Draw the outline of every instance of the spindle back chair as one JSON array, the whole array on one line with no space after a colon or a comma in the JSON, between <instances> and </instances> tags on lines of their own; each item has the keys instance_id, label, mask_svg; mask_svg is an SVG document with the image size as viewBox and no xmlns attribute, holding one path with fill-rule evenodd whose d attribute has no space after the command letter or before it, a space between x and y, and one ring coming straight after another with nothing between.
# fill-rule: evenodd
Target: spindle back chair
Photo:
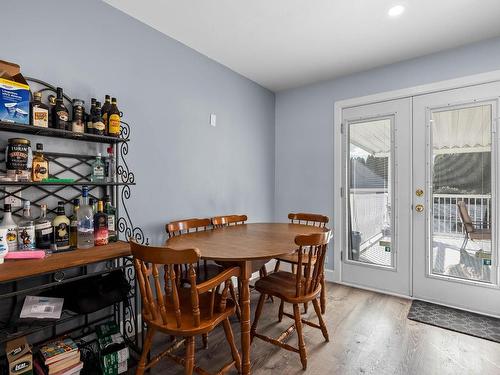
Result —
<instances>
[{"instance_id":1,"label":"spindle back chair","mask_svg":"<svg viewBox=\"0 0 500 375\"><path fill-rule=\"evenodd\" d=\"M291 224L299 224L318 227L319 228L326 228L326 224L329 222L329 218L325 215L309 213L289 213L288 218ZM274 272L278 272L280 270L280 266L281 262L287 263L291 265L292 272L295 273L295 269L298 264L298 260L297 253L292 253L294 254L289 254L276 258ZM325 292L324 279L321 284L323 284L322 293L320 297L320 301L322 314L326 313L326 296ZM305 304L304 307L306 313L308 309L308 304ZM315 258L311 259L314 263Z\"/></svg>"},{"instance_id":2,"label":"spindle back chair","mask_svg":"<svg viewBox=\"0 0 500 375\"><path fill-rule=\"evenodd\" d=\"M187 234L193 232L206 231L212 229L211 219L207 218L192 218L188 219L173 221L165 226L168 238ZM214 277L224 270L225 267L212 263L208 263L205 259L197 262L197 280L198 282L210 279ZM236 304L236 313L239 319L241 313L234 286L231 281L230 286L230 292L233 299ZM189 283L189 278L187 272L187 268L184 267L182 272L179 276L183 282ZM207 347L207 339L204 335L204 346Z\"/></svg>"},{"instance_id":3,"label":"spindle back chair","mask_svg":"<svg viewBox=\"0 0 500 375\"><path fill-rule=\"evenodd\" d=\"M331 230L326 232L295 236L295 244L299 246L297 253L298 265L296 273L278 271L258 280L255 284L255 289L261 293L251 331L251 338L257 337L287 350L299 353L303 369L307 369L307 355L302 330L302 323L321 330L325 340L329 341L328 332L321 313L318 297L323 287L324 271L324 262L328 243L331 238ZM281 299L279 315L279 322L284 315L295 320L293 324L277 338L272 338L256 332L257 326L262 310L264 301L269 294ZM298 304L312 302L319 321L317 324L301 318ZM284 342L296 328L298 339L298 349ZM293 315L284 312L284 302L293 304Z\"/></svg>"},{"instance_id":4,"label":"spindle back chair","mask_svg":"<svg viewBox=\"0 0 500 375\"><path fill-rule=\"evenodd\" d=\"M197 283L196 266L200 258L200 253L198 249L175 250L167 247L158 247L142 245L131 239L130 244L142 301L142 316L147 326L147 334L140 360L136 373L140 375L146 370L157 364L163 357L168 357L178 363L184 365L186 374L198 373L205 374L204 370L196 367L194 358L195 350L194 339L196 335L207 334L222 322L231 351L233 360L225 365L218 374L222 374L234 365L240 372L240 356L235 345L229 317L235 313L235 305L228 295L231 277L238 277L240 273L239 267L233 267L225 270L214 278L201 283ZM147 361L154 334L158 331L185 339L186 353L185 358L181 358L172 353L179 347L178 341L149 361ZM179 281L178 271L187 266L190 285L189 288L182 287Z\"/></svg>"},{"instance_id":5,"label":"spindle back chair","mask_svg":"<svg viewBox=\"0 0 500 375\"><path fill-rule=\"evenodd\" d=\"M214 228L220 228L226 226L242 224L244 224L248 219L247 215L227 215L225 216L217 216L212 218L211 221Z\"/></svg>"}]
</instances>

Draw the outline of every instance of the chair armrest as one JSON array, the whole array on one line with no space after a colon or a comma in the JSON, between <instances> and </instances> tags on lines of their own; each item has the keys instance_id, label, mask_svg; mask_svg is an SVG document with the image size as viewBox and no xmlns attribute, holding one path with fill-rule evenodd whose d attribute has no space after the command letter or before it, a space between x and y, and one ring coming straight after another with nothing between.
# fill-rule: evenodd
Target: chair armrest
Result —
<instances>
[{"instance_id":1,"label":"chair armrest","mask_svg":"<svg viewBox=\"0 0 500 375\"><path fill-rule=\"evenodd\" d=\"M212 289L231 279L231 277L239 277L240 273L240 267L232 267L223 271L219 274L211 279L197 285L196 288L199 294L203 294Z\"/></svg>"}]
</instances>

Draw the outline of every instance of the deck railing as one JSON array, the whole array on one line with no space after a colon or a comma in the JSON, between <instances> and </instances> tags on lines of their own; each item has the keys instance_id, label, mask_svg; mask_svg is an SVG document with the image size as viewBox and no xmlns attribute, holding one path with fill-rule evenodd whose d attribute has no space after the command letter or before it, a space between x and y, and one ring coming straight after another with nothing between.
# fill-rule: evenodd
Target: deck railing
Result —
<instances>
[{"instance_id":1,"label":"deck railing","mask_svg":"<svg viewBox=\"0 0 500 375\"><path fill-rule=\"evenodd\" d=\"M491 214L491 195L469 194L433 194L433 232L436 234L444 234L455 235L464 233L464 229L460 217L457 205L457 202L462 201L466 203L470 217L476 223L482 222L481 227L486 228L490 228ZM351 189L351 220L352 230L359 231L362 233L364 241L381 232L384 222L390 217L389 198L387 189Z\"/></svg>"},{"instance_id":2,"label":"deck railing","mask_svg":"<svg viewBox=\"0 0 500 375\"><path fill-rule=\"evenodd\" d=\"M485 228L489 228L491 216L491 195L483 195L473 194L469 195L453 194L433 194L433 232L444 234L462 234L464 230L460 217L457 205L457 202L462 201L466 203L469 214L473 222L480 223L481 227Z\"/></svg>"}]
</instances>

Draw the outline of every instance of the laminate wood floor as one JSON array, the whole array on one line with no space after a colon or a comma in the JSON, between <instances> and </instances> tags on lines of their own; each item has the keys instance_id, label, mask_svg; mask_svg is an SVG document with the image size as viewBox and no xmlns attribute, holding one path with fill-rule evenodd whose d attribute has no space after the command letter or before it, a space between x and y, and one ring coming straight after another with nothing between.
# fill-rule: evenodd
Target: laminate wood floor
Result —
<instances>
[{"instance_id":1,"label":"laminate wood floor","mask_svg":"<svg viewBox=\"0 0 500 375\"><path fill-rule=\"evenodd\" d=\"M490 375L500 374L500 344L412 321L406 318L411 301L403 299L335 284L327 284L328 292L327 313L325 317L331 341L326 344L319 330L305 326L304 333L308 356L308 371L302 372L298 354L282 350L256 338L252 345L252 373L256 375L287 374L340 374L366 374L383 375L387 374L458 375ZM209 349L201 349L201 338L197 343L196 364L214 373L231 357L221 326L209 335ZM287 328L293 322L285 316L281 324L277 323L278 302L266 301L258 330L276 334ZM183 374L183 368L165 358L152 370L151 374ZM158 349L168 344L168 336L158 334L154 347ZM232 327L239 343L239 323L235 320ZM252 307L254 310L259 295L252 291ZM296 347L296 336L294 333L287 342ZM311 305L307 315L315 316ZM286 311L291 311L291 306L286 306Z\"/></svg>"}]
</instances>

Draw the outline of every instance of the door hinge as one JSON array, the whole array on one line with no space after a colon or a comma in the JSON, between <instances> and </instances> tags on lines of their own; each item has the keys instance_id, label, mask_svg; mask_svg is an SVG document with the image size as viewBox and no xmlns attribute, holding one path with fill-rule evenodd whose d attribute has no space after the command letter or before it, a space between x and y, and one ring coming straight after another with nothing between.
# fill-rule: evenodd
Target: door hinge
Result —
<instances>
[{"instance_id":1,"label":"door hinge","mask_svg":"<svg viewBox=\"0 0 500 375\"><path fill-rule=\"evenodd\" d=\"M344 124L342 121L341 126L341 134L344 134Z\"/></svg>"},{"instance_id":2,"label":"door hinge","mask_svg":"<svg viewBox=\"0 0 500 375\"><path fill-rule=\"evenodd\" d=\"M340 255L341 257L341 261L345 260L344 259L344 253L342 250Z\"/></svg>"},{"instance_id":3,"label":"door hinge","mask_svg":"<svg viewBox=\"0 0 500 375\"><path fill-rule=\"evenodd\" d=\"M344 195L344 189L342 186L340 189L340 197L343 197Z\"/></svg>"}]
</instances>

